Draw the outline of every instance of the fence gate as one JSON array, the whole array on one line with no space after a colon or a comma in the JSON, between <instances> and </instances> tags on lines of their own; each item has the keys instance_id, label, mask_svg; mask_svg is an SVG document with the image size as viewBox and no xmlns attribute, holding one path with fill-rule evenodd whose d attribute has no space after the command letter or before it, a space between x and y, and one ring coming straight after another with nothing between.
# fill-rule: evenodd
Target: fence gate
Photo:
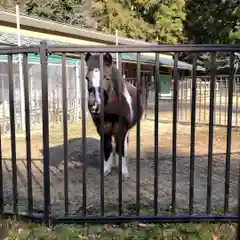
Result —
<instances>
[{"instance_id":1,"label":"fence gate","mask_svg":"<svg viewBox=\"0 0 240 240\"><path fill-rule=\"evenodd\" d=\"M43 41L40 46L5 48L0 49L0 55L7 55L9 100L11 153L7 167L11 169L11 193L6 188L6 171L6 157L2 147L5 140L1 135L0 176L0 214L6 216L16 215L37 221L43 221L47 224L50 222L55 223L118 223L135 221L148 222L197 222L204 221L217 222L239 221L239 206L240 193L235 191L239 188L239 174L231 174L239 172L239 164L233 167L235 157L239 155L231 153L231 134L234 121L235 98L234 85L234 52L240 52L240 45L183 45L173 46L169 45L149 46L77 46L71 47L49 46ZM99 151L100 169L90 168L89 155L93 156L95 152L89 152L89 141L96 141L87 136L86 105L86 90L84 63L84 57L86 52L100 53L100 62L103 62L103 53L114 53L133 52L137 53L137 67L138 71L137 88L140 84L141 52L156 52L156 58L155 67L159 70L159 53L166 52L174 52L174 67L173 71L174 83L173 89L172 134L172 154L168 157L171 168L170 172L159 172L164 168L162 158L158 148L163 142L158 139L160 127L159 122L159 93L155 91L154 120L154 150L152 164L148 165L147 161L140 161L141 150L140 131L142 127L140 119L137 121L136 148L136 160L132 163L130 180L124 181L120 170L118 174L118 179L112 180L111 185L118 182L112 191L117 193L111 194L105 187L110 182L103 174L104 153L102 147ZM57 178L62 178L62 183L52 187L52 179L54 175L52 169L54 149L50 151L49 103L48 58L50 54L61 55L62 63L61 75L63 123L63 146L58 157L62 157L62 171L59 170ZM79 59L80 68L81 112L81 142L75 146L74 150L81 151L81 168L76 170L79 177L75 186L72 180L69 168L70 161L68 157L72 140L67 137L70 130L67 115L68 108L67 101L67 94L66 61L69 56L74 56ZM33 159L31 146L33 139L30 126L29 75L28 56L33 53L40 55L42 122L42 160ZM24 84L25 116L25 136L26 156L23 160L26 166L23 176L27 180L26 190L20 191L20 161L17 150L19 144L15 129L15 107L13 75L13 57L16 53L23 56L22 64ZM227 116L220 116L227 128L226 152L221 164L225 175L220 203L222 207L222 213L216 213L214 209L216 187L214 188L216 180L212 178L216 162L213 161L213 138L216 111L215 103L221 101L221 93L229 99L222 108L227 108ZM202 174L198 172L198 159L195 153L196 125L200 113L196 110L198 105L203 105L206 100L206 107L209 129L208 153L205 157L207 166L206 185L206 205L201 209L195 210L195 203L199 198L197 178ZM178 131L178 102L180 98L180 105L188 104L191 111L187 117L191 124L190 158L179 158L177 149ZM191 80L179 81L178 76L178 56L179 52L193 52L194 56ZM198 78L196 70L198 52L211 52L211 69L210 81ZM217 81L216 76L216 52L228 52L230 57L229 75L226 81ZM36 199L33 195L36 186L33 174L33 168L38 160L38 169L42 166L43 198ZM178 179L179 164L183 161L187 161L184 172L189 169L188 182L181 186L179 190ZM169 181L169 198L165 199L163 195L163 173ZM147 171L152 171L151 178L152 185L146 185L146 179L143 178ZM131 181L134 191L125 195L123 191L127 186L128 181ZM160 75L157 69L155 75L155 89L158 89ZM118 201L115 205L104 198L107 194ZM179 191L183 190L183 186L185 190L182 194L189 197L185 201L181 202ZM69 207L74 201L80 204L75 212ZM89 214L90 206L99 206L99 211ZM163 205L171 205L170 212L165 212ZM132 201L131 208L124 209L128 201ZM8 198L12 209L8 209L5 203ZM63 196L56 201L56 191ZM148 209L141 203L147 199ZM129 195L135 200L124 200ZM59 205L58 214L52 213ZM186 114L180 111L180 120ZM100 142L103 147L103 135L101 135ZM70 193L75 194L75 200L71 198ZM112 210L105 208L113 204ZM88 186L96 187L99 183L99 186L93 190ZM230 191L232 183L236 188ZM99 71L103 72L103 63ZM181 210L182 204L187 207ZM35 210L44 206L41 211ZM121 53L118 59L121 63ZM153 195L149 193L151 187ZM136 101L140 101L140 95ZM23 204L26 209L22 210ZM23 200L27 200L27 205Z\"/></svg>"}]
</instances>

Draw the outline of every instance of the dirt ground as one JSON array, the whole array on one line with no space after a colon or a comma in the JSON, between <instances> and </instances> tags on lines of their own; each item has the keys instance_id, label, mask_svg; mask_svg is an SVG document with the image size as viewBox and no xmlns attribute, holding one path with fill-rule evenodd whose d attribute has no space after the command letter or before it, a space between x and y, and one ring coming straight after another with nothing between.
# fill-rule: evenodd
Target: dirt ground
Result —
<instances>
[{"instance_id":1,"label":"dirt ground","mask_svg":"<svg viewBox=\"0 0 240 240\"><path fill-rule=\"evenodd\" d=\"M69 142L68 147L69 152L68 157L69 207L72 214L81 214L82 194L82 167L83 155L81 150L82 138L81 124L69 124L68 135ZM141 145L140 194L142 207L153 207L154 185L154 121L148 120L141 120ZM57 214L64 214L64 177L63 130L59 127L50 127L50 157L51 193L52 213ZM168 210L171 203L172 169L172 125L168 123L159 123L158 145L159 157L158 169L159 209ZM87 206L89 214L100 214L100 151L100 141L92 122L87 120L87 151L86 155L87 169ZM188 207L189 192L190 152L190 125L177 125L177 179L176 206L178 210ZM196 127L195 155L194 204L195 211L205 210L206 203L208 159L208 127ZM226 128L215 127L214 132L212 191L212 208L222 208L224 201L224 185L226 150ZM43 172L42 149L42 137L40 132L32 132L31 145L33 192L35 208L43 208ZM124 214L129 214L134 208L136 201L136 131L134 127L130 134L129 166L130 178L122 182L123 192L123 202ZM23 134L18 134L16 143L18 175L18 189L20 209L26 211L27 203L26 150L25 138ZM231 207L236 207L238 198L237 191L239 179L240 144L240 131L233 130L232 134L230 186L229 203ZM12 194L11 147L10 137L2 137L3 176L4 180L4 197L6 205L11 208ZM118 204L118 172L114 171L104 179L104 198L106 214L116 214Z\"/></svg>"},{"instance_id":2,"label":"dirt ground","mask_svg":"<svg viewBox=\"0 0 240 240\"><path fill-rule=\"evenodd\" d=\"M196 123L200 123L209 124L209 116L210 112L209 101L208 99L204 99L196 102ZM228 103L220 104L218 103L214 105L214 125L227 125L228 117ZM191 100L180 99L178 103L178 118L179 122L183 122L190 123L191 121ZM159 102L159 120L166 121L172 121L173 109L173 104L172 100L163 100ZM233 106L232 113L232 127L238 127L240 122L240 109L238 104L237 106ZM154 101L150 101L148 105L147 112L147 118L154 120Z\"/></svg>"},{"instance_id":3,"label":"dirt ground","mask_svg":"<svg viewBox=\"0 0 240 240\"><path fill-rule=\"evenodd\" d=\"M215 105L219 106L223 106L228 105L228 92L226 92L225 95L222 95L218 94L215 98L214 103L215 101ZM196 103L199 104L199 103L201 104L205 103L203 104L209 105L210 103L210 94L206 95L205 95L204 92L200 93L197 94L196 99ZM232 104L233 108L238 108L239 110L240 102L240 95L236 95L238 96L233 96L232 100L233 100ZM187 96L187 97L183 95L182 98L180 94L179 98L179 102L190 102L191 104L191 96L190 91ZM201 95L199 96L198 94L199 94Z\"/></svg>"}]
</instances>

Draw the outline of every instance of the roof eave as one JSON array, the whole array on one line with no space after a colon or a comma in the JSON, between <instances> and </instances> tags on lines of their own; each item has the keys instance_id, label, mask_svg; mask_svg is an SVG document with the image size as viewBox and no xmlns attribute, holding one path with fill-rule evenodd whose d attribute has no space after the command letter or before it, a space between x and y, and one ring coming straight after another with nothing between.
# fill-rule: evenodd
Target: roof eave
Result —
<instances>
[{"instance_id":1,"label":"roof eave","mask_svg":"<svg viewBox=\"0 0 240 240\"><path fill-rule=\"evenodd\" d=\"M61 24L53 21L46 21L42 19L30 17L24 15L20 15L20 20L22 30L23 29L29 30L27 29L32 28L56 32L64 34L66 34L66 33L71 35L89 39L92 40L98 40L106 43L107 44L111 43L112 44L116 42L116 36L114 35L103 33L99 31L90 30L85 28L79 28L69 25L65 24ZM0 11L0 22L7 24L8 23L16 25L16 15L13 13L8 12ZM131 45L135 44L150 45L158 45L155 43L151 43L143 41L122 37L118 37L118 43L122 45Z\"/></svg>"}]
</instances>

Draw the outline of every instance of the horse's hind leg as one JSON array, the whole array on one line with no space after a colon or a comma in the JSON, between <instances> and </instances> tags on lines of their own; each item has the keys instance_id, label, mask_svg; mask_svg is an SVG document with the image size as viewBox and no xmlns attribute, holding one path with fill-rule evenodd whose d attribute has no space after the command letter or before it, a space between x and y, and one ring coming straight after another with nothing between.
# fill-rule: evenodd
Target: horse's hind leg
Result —
<instances>
[{"instance_id":1,"label":"horse's hind leg","mask_svg":"<svg viewBox=\"0 0 240 240\"><path fill-rule=\"evenodd\" d=\"M111 171L113 164L113 153L112 140L112 136L106 135L104 135L104 159L105 157L104 162L104 176L108 175Z\"/></svg>"},{"instance_id":2,"label":"horse's hind leg","mask_svg":"<svg viewBox=\"0 0 240 240\"><path fill-rule=\"evenodd\" d=\"M116 164L118 164L119 157L120 153L122 157L122 171L123 177L127 178L129 176L128 165L128 132L125 134L124 135L122 139L120 144L119 139L118 137L115 137L116 147ZM121 145L121 149L120 147Z\"/></svg>"}]
</instances>

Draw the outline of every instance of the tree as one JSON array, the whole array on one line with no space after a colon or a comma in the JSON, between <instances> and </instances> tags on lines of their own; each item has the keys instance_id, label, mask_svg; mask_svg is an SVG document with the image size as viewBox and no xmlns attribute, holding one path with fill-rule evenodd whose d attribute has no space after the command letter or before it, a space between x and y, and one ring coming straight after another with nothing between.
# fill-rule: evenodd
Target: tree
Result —
<instances>
[{"instance_id":1,"label":"tree","mask_svg":"<svg viewBox=\"0 0 240 240\"><path fill-rule=\"evenodd\" d=\"M118 30L120 35L132 38L159 43L177 43L183 38L183 21L185 18L184 8L185 4L184 0L116 0L54 0L50 1L46 0L21 0L21 12L31 16L36 16L55 21L72 25L77 25L95 29L110 33L115 33L116 28ZM2 7L8 10L12 10L15 6L17 0L3 1Z\"/></svg>"},{"instance_id":2,"label":"tree","mask_svg":"<svg viewBox=\"0 0 240 240\"><path fill-rule=\"evenodd\" d=\"M128 37L147 40L147 32L151 28L148 23L144 21L141 17L137 15L135 11L134 11L122 1L106 0L97 0L93 2L93 18L97 20L98 26L97 30L104 31L110 33L115 33L116 28L121 35Z\"/></svg>"},{"instance_id":3,"label":"tree","mask_svg":"<svg viewBox=\"0 0 240 240\"><path fill-rule=\"evenodd\" d=\"M24 7L27 0L0 0L0 8L6 10L13 12L17 11L16 10L16 5L19 4L21 14L22 13L24 12Z\"/></svg>"},{"instance_id":4,"label":"tree","mask_svg":"<svg viewBox=\"0 0 240 240\"><path fill-rule=\"evenodd\" d=\"M113 33L117 29L125 36L148 41L153 41L159 43L177 43L183 36L183 21L185 18L184 8L185 2L182 0L161 1L147 0L96 0L94 3L93 17L97 19L99 30L104 30Z\"/></svg>"},{"instance_id":5,"label":"tree","mask_svg":"<svg viewBox=\"0 0 240 240\"><path fill-rule=\"evenodd\" d=\"M27 0L25 7L25 13L28 15L33 16L33 15L44 18L63 23L72 25L76 25L94 27L94 22L87 18L90 13L91 1L85 0L52 0L50 1L46 0Z\"/></svg>"},{"instance_id":6,"label":"tree","mask_svg":"<svg viewBox=\"0 0 240 240\"><path fill-rule=\"evenodd\" d=\"M187 14L185 24L185 30L189 40L192 40L196 43L233 43L238 41L236 36L239 35L240 15L240 7L239 0L216 0L212 1L204 0L200 1L190 0L186 0L186 12Z\"/></svg>"},{"instance_id":7,"label":"tree","mask_svg":"<svg viewBox=\"0 0 240 240\"><path fill-rule=\"evenodd\" d=\"M180 0L177 0L173 1L167 1L167 3L157 4L154 14L155 18L155 29L156 29L154 33L155 38L157 38L159 43L176 43L182 40L184 36L183 35L183 22L185 18L185 14L184 10L185 2Z\"/></svg>"}]
</instances>

